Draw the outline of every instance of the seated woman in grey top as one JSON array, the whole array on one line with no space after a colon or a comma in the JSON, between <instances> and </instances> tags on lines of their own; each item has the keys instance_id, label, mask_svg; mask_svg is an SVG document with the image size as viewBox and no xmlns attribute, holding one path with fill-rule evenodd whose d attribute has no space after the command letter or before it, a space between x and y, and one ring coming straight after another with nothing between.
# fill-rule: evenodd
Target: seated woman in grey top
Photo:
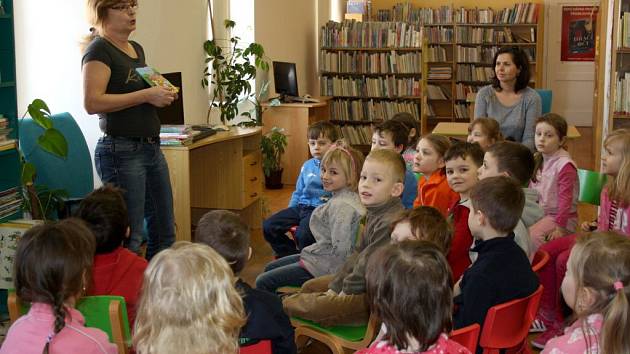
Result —
<instances>
[{"instance_id":1,"label":"seated woman in grey top","mask_svg":"<svg viewBox=\"0 0 630 354\"><path fill-rule=\"evenodd\" d=\"M535 119L542 115L542 108L541 99L537 92L528 86L530 76L529 57L517 47L501 48L495 55L493 62L496 76L492 78L492 84L481 88L477 94L475 102L475 118L484 117L494 118L498 121L503 135L507 139L522 143L534 151L534 125Z\"/></svg>"}]
</instances>

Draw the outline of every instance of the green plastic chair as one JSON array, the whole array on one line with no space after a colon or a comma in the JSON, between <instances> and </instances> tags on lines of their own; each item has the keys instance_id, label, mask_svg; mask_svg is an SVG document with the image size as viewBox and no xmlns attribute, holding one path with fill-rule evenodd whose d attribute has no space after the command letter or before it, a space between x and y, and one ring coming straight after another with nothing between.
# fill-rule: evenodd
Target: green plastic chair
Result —
<instances>
[{"instance_id":1,"label":"green plastic chair","mask_svg":"<svg viewBox=\"0 0 630 354\"><path fill-rule=\"evenodd\" d=\"M578 169L579 185L579 194L578 201L584 203L595 205L600 205L600 194L607 180L607 176L598 172L584 169Z\"/></svg>"},{"instance_id":2,"label":"green plastic chair","mask_svg":"<svg viewBox=\"0 0 630 354\"><path fill-rule=\"evenodd\" d=\"M328 346L333 354L341 354L345 353L345 349L359 350L367 347L372 341L378 332L379 323L374 316L371 315L367 325L353 326L338 326L324 327L312 321L296 317L291 317L291 322L295 329L295 336L298 347L306 343L307 338L313 338Z\"/></svg>"}]
</instances>

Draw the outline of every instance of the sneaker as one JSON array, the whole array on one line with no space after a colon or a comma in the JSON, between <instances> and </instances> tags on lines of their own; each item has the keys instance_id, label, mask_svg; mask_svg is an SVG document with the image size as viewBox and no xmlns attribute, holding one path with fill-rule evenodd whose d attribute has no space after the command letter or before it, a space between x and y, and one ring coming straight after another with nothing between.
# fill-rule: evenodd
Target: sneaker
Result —
<instances>
[{"instance_id":1,"label":"sneaker","mask_svg":"<svg viewBox=\"0 0 630 354\"><path fill-rule=\"evenodd\" d=\"M544 332L532 341L531 343L534 348L540 349L543 350L548 341L562 334L562 331L557 329L550 328Z\"/></svg>"},{"instance_id":2,"label":"sneaker","mask_svg":"<svg viewBox=\"0 0 630 354\"><path fill-rule=\"evenodd\" d=\"M533 322L530 328L529 333L537 333L544 332L546 331L546 327L544 323L540 317L537 317Z\"/></svg>"}]
</instances>

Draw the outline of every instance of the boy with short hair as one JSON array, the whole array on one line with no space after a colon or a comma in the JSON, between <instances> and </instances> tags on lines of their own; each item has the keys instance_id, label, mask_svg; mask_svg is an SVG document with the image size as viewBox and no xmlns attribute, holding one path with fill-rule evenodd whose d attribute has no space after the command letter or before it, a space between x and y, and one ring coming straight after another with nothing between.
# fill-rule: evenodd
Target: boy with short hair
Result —
<instances>
[{"instance_id":1,"label":"boy with short hair","mask_svg":"<svg viewBox=\"0 0 630 354\"><path fill-rule=\"evenodd\" d=\"M478 182L478 178L477 171L483 163L483 159L484 153L478 143L458 142L451 146L444 156L446 168L446 175L449 186L453 191L459 194L459 198L449 209L449 218L452 223L454 232L450 249L447 255L447 259L453 272L453 281L457 282L463 273L471 263L469 256L469 251L473 242L473 238L468 225L468 217L470 212L471 204L469 199L471 190Z\"/></svg>"},{"instance_id":2,"label":"boy with short hair","mask_svg":"<svg viewBox=\"0 0 630 354\"><path fill-rule=\"evenodd\" d=\"M402 123L398 121L388 120L374 127L372 138L371 151L378 149L388 149L393 150L402 155L407 146L409 134L409 129ZM404 187L401 199L403 206L407 209L413 208L413 203L417 195L417 181L416 176L406 168L404 178Z\"/></svg>"},{"instance_id":3,"label":"boy with short hair","mask_svg":"<svg viewBox=\"0 0 630 354\"><path fill-rule=\"evenodd\" d=\"M270 293L252 288L239 278L235 285L242 297L248 323L241 329L240 340L241 346L263 340L271 340L273 353L296 353L296 347L294 341L294 331L278 297ZM249 228L236 213L224 210L215 210L207 213L200 219L195 232L195 241L210 246L226 260L236 276L243 270L251 255L250 238Z\"/></svg>"},{"instance_id":4,"label":"boy with short hair","mask_svg":"<svg viewBox=\"0 0 630 354\"><path fill-rule=\"evenodd\" d=\"M147 261L143 258L123 247L123 241L130 235L130 230L126 205L121 190L111 185L105 185L95 190L82 200L76 212L75 216L83 220L94 235L96 240L96 252L93 263L92 272L92 286L88 287L88 295L116 295L124 297L126 306L129 323L133 325L135 318L138 298L142 287L143 274L147 266Z\"/></svg>"},{"instance_id":5,"label":"boy with short hair","mask_svg":"<svg viewBox=\"0 0 630 354\"><path fill-rule=\"evenodd\" d=\"M358 190L361 200L367 211L365 227L363 233L358 237L354 251L335 275L312 279L304 284L300 293L287 297L282 301L288 315L302 317L326 325L349 324L367 324L369 313L365 300L365 267L368 259L376 249L389 243L392 223L403 209L400 199L403 189L403 181L406 168L402 156L393 150L377 149L370 152L366 159L361 172Z\"/></svg>"},{"instance_id":6,"label":"boy with short hair","mask_svg":"<svg viewBox=\"0 0 630 354\"><path fill-rule=\"evenodd\" d=\"M263 221L263 232L265 240L269 243L273 250L276 258L280 258L297 253L305 247L315 242L309 227L310 217L314 209L325 202L327 198L320 177L320 164L322 158L335 141L339 139L339 133L337 127L328 122L322 121L309 126L307 134L309 148L312 158L306 161L302 167L296 183L296 188L293 193L287 209L281 210ZM295 242L285 235L294 225L299 225L295 234Z\"/></svg>"},{"instance_id":7,"label":"boy with short hair","mask_svg":"<svg viewBox=\"0 0 630 354\"><path fill-rule=\"evenodd\" d=\"M518 224L514 230L516 242L525 252L531 260L536 250L534 249L529 236L528 228L533 225L544 216L544 212L537 202L538 196L536 190L527 187L533 173L535 163L532 152L525 146L519 143L508 141L494 143L485 153L482 167L479 170L479 179L496 176L506 176L510 177L518 183L522 188L525 198L525 205Z\"/></svg>"},{"instance_id":8,"label":"boy with short hair","mask_svg":"<svg viewBox=\"0 0 630 354\"><path fill-rule=\"evenodd\" d=\"M469 228L477 240L473 249L478 255L477 260L464 272L458 294L454 297L455 311L453 318L454 328L462 328L474 323L483 326L487 311L493 306L531 295L539 286L537 275L532 271L528 258L514 241L514 235L512 231L518 222L525 202L524 192L511 178L500 176L482 179L473 189L470 196L472 207L468 220Z\"/></svg>"}]
</instances>

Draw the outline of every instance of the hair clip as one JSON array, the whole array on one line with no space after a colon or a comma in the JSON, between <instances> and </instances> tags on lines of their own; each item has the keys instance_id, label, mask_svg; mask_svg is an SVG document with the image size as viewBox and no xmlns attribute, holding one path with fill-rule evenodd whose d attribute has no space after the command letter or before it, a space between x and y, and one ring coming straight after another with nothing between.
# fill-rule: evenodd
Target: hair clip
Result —
<instances>
[{"instance_id":1,"label":"hair clip","mask_svg":"<svg viewBox=\"0 0 630 354\"><path fill-rule=\"evenodd\" d=\"M614 288L616 291L620 291L624 289L624 286L620 279L614 282Z\"/></svg>"}]
</instances>

